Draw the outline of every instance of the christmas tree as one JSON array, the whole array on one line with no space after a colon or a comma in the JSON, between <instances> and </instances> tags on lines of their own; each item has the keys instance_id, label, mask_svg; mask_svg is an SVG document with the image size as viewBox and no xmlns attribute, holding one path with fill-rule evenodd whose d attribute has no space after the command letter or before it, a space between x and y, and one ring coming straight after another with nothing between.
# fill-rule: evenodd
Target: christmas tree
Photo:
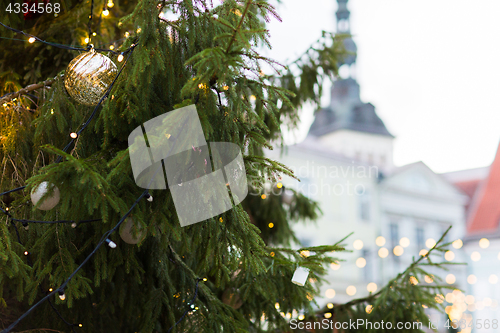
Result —
<instances>
[{"instance_id":1,"label":"christmas tree","mask_svg":"<svg viewBox=\"0 0 500 333\"><path fill-rule=\"evenodd\" d=\"M319 106L322 81L335 78L345 52L342 36L326 33L303 56L284 66L259 54L259 49L270 46L266 22L280 17L268 0L182 1L47 1L28 0L23 3L1 2L0 63L0 144L2 207L5 223L0 223L0 328L5 332L23 331L142 332L289 332L291 317L310 325L329 317L336 322L361 319L390 322L421 322L427 327L425 308L442 309L442 288L437 277L432 285L417 284L427 273L424 267L443 265L430 259L433 252L444 251L446 244L439 243L376 293L332 308L318 309L313 302L328 265L336 261L335 252L345 250L342 241L317 247L291 248L297 241L290 225L315 218L321 213L316 203L300 194L281 187L281 175L295 176L286 166L264 157L264 149L282 141L282 126L295 127L299 121L298 109L309 101ZM182 226L171 189L145 189L136 185L129 147L129 134L153 118L194 104L206 142L231 142L240 148L249 192L246 199L220 214L194 224ZM295 271L306 274L305 283L291 282ZM183 132L179 121L171 121L166 128ZM197 212L211 209L201 205L191 208ZM422 331L419 327L400 331L413 332Z\"/></svg>"}]
</instances>

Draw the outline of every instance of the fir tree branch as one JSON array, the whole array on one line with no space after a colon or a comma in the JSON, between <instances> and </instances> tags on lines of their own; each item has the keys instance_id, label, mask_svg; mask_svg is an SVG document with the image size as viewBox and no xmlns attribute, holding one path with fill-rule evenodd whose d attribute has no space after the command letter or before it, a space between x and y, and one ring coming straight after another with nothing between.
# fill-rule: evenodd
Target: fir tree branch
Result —
<instances>
[{"instance_id":1,"label":"fir tree branch","mask_svg":"<svg viewBox=\"0 0 500 333\"><path fill-rule=\"evenodd\" d=\"M22 95L24 95L30 92L53 84L57 78L56 76L55 78L44 81L36 84L32 84L27 86L22 89L15 92L8 93L1 97L0 100L0 104L3 104L9 102L14 99Z\"/></svg>"},{"instance_id":2,"label":"fir tree branch","mask_svg":"<svg viewBox=\"0 0 500 333\"><path fill-rule=\"evenodd\" d=\"M234 41L236 40L236 36L242 25L249 8L251 3L252 3L252 0L248 0L246 3L246 5L242 14L241 19L239 23L233 33L228 45L225 53L228 54Z\"/></svg>"}]
</instances>

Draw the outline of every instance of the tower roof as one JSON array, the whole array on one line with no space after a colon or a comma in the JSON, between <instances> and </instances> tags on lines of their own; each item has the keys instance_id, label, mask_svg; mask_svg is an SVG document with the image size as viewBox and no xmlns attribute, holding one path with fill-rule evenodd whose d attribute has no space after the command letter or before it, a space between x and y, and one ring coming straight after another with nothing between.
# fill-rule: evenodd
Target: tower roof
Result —
<instances>
[{"instance_id":1,"label":"tower roof","mask_svg":"<svg viewBox=\"0 0 500 333\"><path fill-rule=\"evenodd\" d=\"M474 195L470 208L469 215L467 221L467 234L488 233L499 231L500 223L500 207L499 203L500 193L500 144L499 146L495 158L490 168L487 178L482 181Z\"/></svg>"},{"instance_id":2,"label":"tower roof","mask_svg":"<svg viewBox=\"0 0 500 333\"><path fill-rule=\"evenodd\" d=\"M321 109L316 112L314 120L309 131L309 135L316 136L322 136L340 130L344 129L373 134L394 137L387 129L384 123L376 114L374 105L370 103L363 103L360 98L359 93L359 85L354 79L350 78L336 81L332 89L331 105L326 108Z\"/></svg>"},{"instance_id":3,"label":"tower roof","mask_svg":"<svg viewBox=\"0 0 500 333\"><path fill-rule=\"evenodd\" d=\"M392 137L394 136L388 131L383 122L377 115L375 111L375 107L370 103L363 103L360 98L360 91L359 84L351 77L345 79L337 80L334 84L331 91L331 104L326 108L318 110L315 115L315 119L310 128L309 135L316 136L321 136L339 130L344 129ZM336 13L337 21L337 33L346 35L344 42L345 49L350 53L345 58L343 62L343 66L351 66L355 65L357 48L355 43L350 36L350 13L347 7L348 0L337 0L338 4L338 8Z\"/></svg>"}]
</instances>

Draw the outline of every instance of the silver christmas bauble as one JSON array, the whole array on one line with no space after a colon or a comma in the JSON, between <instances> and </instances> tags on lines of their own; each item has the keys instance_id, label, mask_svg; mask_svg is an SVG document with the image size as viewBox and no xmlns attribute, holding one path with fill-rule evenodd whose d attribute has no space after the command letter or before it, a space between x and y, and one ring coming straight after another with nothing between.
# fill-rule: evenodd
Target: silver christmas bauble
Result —
<instances>
[{"instance_id":1,"label":"silver christmas bauble","mask_svg":"<svg viewBox=\"0 0 500 333\"><path fill-rule=\"evenodd\" d=\"M92 106L97 105L99 101L108 89L116 76L118 71L116 65L107 57L97 52L92 49L91 51L81 54L70 62L66 70L64 82L67 92L78 102L82 104Z\"/></svg>"},{"instance_id":2,"label":"silver christmas bauble","mask_svg":"<svg viewBox=\"0 0 500 333\"><path fill-rule=\"evenodd\" d=\"M50 184L46 181L44 181L31 191L31 197L32 203L36 206L41 199L44 200L40 204L37 208L41 210L49 210L55 207L59 203L60 199L60 192L58 188L54 184ZM46 197L43 199L41 198L53 189L52 195Z\"/></svg>"},{"instance_id":3,"label":"silver christmas bauble","mask_svg":"<svg viewBox=\"0 0 500 333\"><path fill-rule=\"evenodd\" d=\"M119 232L120 236L124 242L128 243L129 244L136 244L140 242L144 237L145 236L145 232L140 224L135 224L131 217L127 217L120 227ZM135 226L135 233L133 232L134 224Z\"/></svg>"}]
</instances>

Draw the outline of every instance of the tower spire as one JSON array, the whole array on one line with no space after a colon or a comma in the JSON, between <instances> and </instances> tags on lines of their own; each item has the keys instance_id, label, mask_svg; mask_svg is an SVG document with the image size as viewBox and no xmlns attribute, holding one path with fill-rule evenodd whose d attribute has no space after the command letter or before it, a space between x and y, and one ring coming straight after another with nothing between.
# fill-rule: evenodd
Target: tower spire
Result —
<instances>
[{"instance_id":1,"label":"tower spire","mask_svg":"<svg viewBox=\"0 0 500 333\"><path fill-rule=\"evenodd\" d=\"M348 0L337 0L338 4L338 8L336 12L337 26L337 34L345 34L349 36L344 39L344 44L346 49L350 54L346 56L343 62L346 66L347 64L350 68L356 61L356 57L357 47L350 35L351 35L350 12L347 6ZM352 68L349 69L352 71Z\"/></svg>"}]
</instances>

